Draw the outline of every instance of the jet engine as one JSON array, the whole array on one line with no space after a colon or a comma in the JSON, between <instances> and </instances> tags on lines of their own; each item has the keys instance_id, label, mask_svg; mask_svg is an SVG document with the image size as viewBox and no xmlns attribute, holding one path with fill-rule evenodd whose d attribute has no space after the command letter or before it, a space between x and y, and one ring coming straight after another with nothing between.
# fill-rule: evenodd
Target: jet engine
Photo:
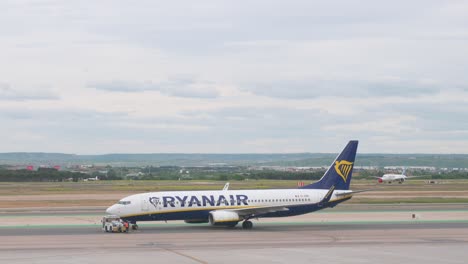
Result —
<instances>
[{"instance_id":1,"label":"jet engine","mask_svg":"<svg viewBox=\"0 0 468 264\"><path fill-rule=\"evenodd\" d=\"M231 225L235 223L236 225L241 219L240 217L236 212L221 210L217 211L214 211L210 212L209 217L209 221L211 225Z\"/></svg>"}]
</instances>

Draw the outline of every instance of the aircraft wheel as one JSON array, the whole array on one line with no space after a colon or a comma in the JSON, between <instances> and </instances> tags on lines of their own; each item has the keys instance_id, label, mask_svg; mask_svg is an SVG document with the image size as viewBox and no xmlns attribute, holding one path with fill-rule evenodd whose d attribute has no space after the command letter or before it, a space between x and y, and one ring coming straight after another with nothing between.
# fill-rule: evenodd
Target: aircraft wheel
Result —
<instances>
[{"instance_id":1,"label":"aircraft wheel","mask_svg":"<svg viewBox=\"0 0 468 264\"><path fill-rule=\"evenodd\" d=\"M250 221L247 220L243 222L242 225L243 229L252 229L253 225L254 224Z\"/></svg>"},{"instance_id":2,"label":"aircraft wheel","mask_svg":"<svg viewBox=\"0 0 468 264\"><path fill-rule=\"evenodd\" d=\"M135 224L133 225L132 226L133 231L134 230L138 230L138 226L139 225Z\"/></svg>"}]
</instances>

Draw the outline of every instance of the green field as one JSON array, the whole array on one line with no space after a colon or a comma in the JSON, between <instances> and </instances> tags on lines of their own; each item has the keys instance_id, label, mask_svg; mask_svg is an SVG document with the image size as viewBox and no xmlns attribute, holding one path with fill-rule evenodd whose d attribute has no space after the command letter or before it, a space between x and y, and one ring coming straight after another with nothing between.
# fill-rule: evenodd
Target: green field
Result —
<instances>
[{"instance_id":1,"label":"green field","mask_svg":"<svg viewBox=\"0 0 468 264\"><path fill-rule=\"evenodd\" d=\"M86 182L0 182L0 208L50 207L109 206L117 200L129 195L144 192L202 190L221 190L226 182L219 181L90 181ZM403 184L377 184L375 180L364 180L354 179L350 189L357 190L367 190L369 191L356 194L345 204L413 204L448 203L468 204L468 180L447 180L441 181L436 184L429 184L423 180L408 181ZM230 190L251 189L274 189L297 188L297 181L285 180L248 180L244 181L230 181Z\"/></svg>"},{"instance_id":2,"label":"green field","mask_svg":"<svg viewBox=\"0 0 468 264\"><path fill-rule=\"evenodd\" d=\"M226 182L216 181L176 181L164 180L142 181L121 180L117 181L99 181L77 182L0 182L0 195L19 194L52 194L75 193L100 193L128 191L134 192L159 191L194 190L215 190L222 189ZM435 184L429 184L423 180L413 180L407 181L403 184L379 184L374 180L364 180L354 179L350 189L356 190L372 188L378 190L409 191L431 190L442 191L468 191L468 180L442 180ZM274 189L297 188L297 180L248 180L244 181L230 181L230 189ZM307 184L311 182L303 181Z\"/></svg>"}]
</instances>

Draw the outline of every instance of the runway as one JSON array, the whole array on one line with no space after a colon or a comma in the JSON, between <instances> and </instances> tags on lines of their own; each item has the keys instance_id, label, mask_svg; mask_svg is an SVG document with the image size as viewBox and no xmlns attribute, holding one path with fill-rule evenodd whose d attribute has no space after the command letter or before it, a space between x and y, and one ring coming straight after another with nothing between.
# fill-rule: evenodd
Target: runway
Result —
<instances>
[{"instance_id":1,"label":"runway","mask_svg":"<svg viewBox=\"0 0 468 264\"><path fill-rule=\"evenodd\" d=\"M140 229L127 234L123 233L113 234L102 232L99 221L103 214L103 207L53 208L30 208L2 209L0 215L0 263L179 263L373 263L410 263L414 264L441 263L465 263L468 258L468 204L407 204L405 205L348 205L295 217L254 220L254 230L244 230L239 226L233 229L211 226L207 224L190 225L179 221L172 222L140 223Z\"/></svg>"},{"instance_id":2,"label":"runway","mask_svg":"<svg viewBox=\"0 0 468 264\"><path fill-rule=\"evenodd\" d=\"M91 227L43 228L0 228L0 263L116 263L141 262L180 263L309 263L318 261L336 263L395 263L399 262L424 263L466 263L468 242L468 223L404 223L332 224L275 222L265 223L256 223L253 230L214 228L207 225L187 225L173 224L153 226L143 226L140 230L126 234L116 234L104 233L96 226Z\"/></svg>"}]
</instances>

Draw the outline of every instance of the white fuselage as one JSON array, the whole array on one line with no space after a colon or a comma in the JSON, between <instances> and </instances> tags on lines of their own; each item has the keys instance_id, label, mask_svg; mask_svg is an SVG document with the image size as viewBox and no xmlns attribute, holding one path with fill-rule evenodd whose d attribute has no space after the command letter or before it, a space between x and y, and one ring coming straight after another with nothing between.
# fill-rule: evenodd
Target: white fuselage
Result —
<instances>
[{"instance_id":1,"label":"white fuselage","mask_svg":"<svg viewBox=\"0 0 468 264\"><path fill-rule=\"evenodd\" d=\"M136 219L133 221L176 220L184 220L199 219L211 211L271 207L278 207L283 206L289 210L292 216L301 213L293 210L301 206L313 205L319 203L329 190L305 189L280 189L278 190L238 190L204 191L164 192L157 192L137 194L123 198L118 203L113 205L106 210L107 213L130 219ZM335 190L331 196L330 203L338 203L343 200L349 199L351 195L336 195L353 192L349 190ZM274 217L274 215L267 217Z\"/></svg>"},{"instance_id":2,"label":"white fuselage","mask_svg":"<svg viewBox=\"0 0 468 264\"><path fill-rule=\"evenodd\" d=\"M383 182L394 182L392 181L402 182L406 180L407 176L403 174L385 174L379 179Z\"/></svg>"}]
</instances>

